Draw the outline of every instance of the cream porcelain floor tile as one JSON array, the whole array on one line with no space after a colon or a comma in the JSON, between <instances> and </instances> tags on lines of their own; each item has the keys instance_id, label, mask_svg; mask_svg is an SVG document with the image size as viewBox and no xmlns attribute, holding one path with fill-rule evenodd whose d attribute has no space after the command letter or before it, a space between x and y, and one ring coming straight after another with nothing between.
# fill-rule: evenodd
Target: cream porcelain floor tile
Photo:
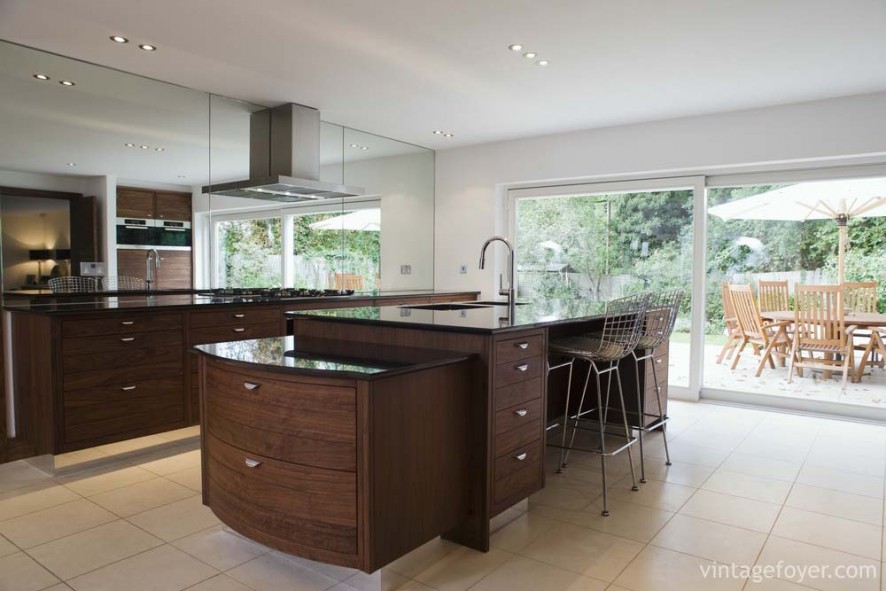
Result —
<instances>
[{"instance_id":1,"label":"cream porcelain floor tile","mask_svg":"<svg viewBox=\"0 0 886 591\"><path fill-rule=\"evenodd\" d=\"M158 435L147 436L128 440L100 446L99 445L96 449L110 456L121 454L126 454L150 450L153 447L169 443L166 439Z\"/></svg>"},{"instance_id":2,"label":"cream porcelain floor tile","mask_svg":"<svg viewBox=\"0 0 886 591\"><path fill-rule=\"evenodd\" d=\"M673 517L652 540L650 544L722 563L753 564L766 539L766 534L723 524L678 514Z\"/></svg>"},{"instance_id":3,"label":"cream porcelain floor tile","mask_svg":"<svg viewBox=\"0 0 886 591\"><path fill-rule=\"evenodd\" d=\"M886 464L886 457L882 453L868 454L864 450L844 449L813 449L807 457L805 464L811 466L816 466L853 472L879 478L883 477Z\"/></svg>"},{"instance_id":4,"label":"cream porcelain floor tile","mask_svg":"<svg viewBox=\"0 0 886 591\"><path fill-rule=\"evenodd\" d=\"M402 589L405 585L409 583L410 579L387 569L383 569L382 573L367 574L359 571L340 584L346 585L351 589L356 589L359 591L393 591Z\"/></svg>"},{"instance_id":5,"label":"cream porcelain floor tile","mask_svg":"<svg viewBox=\"0 0 886 591\"><path fill-rule=\"evenodd\" d=\"M756 583L750 579L745 587L745 591L808 591L813 588L801 585L787 581L775 578L765 578Z\"/></svg>"},{"instance_id":6,"label":"cream porcelain floor tile","mask_svg":"<svg viewBox=\"0 0 886 591\"><path fill-rule=\"evenodd\" d=\"M710 476L715 470L714 468L693 464L676 461L672 454L672 466L667 466L661 458L647 458L646 465L646 473L647 479L659 480L681 485L695 487L700 487Z\"/></svg>"},{"instance_id":7,"label":"cream porcelain floor tile","mask_svg":"<svg viewBox=\"0 0 886 591\"><path fill-rule=\"evenodd\" d=\"M220 522L210 509L202 504L202 498L197 495L128 517L129 521L166 541L171 541L219 524Z\"/></svg>"},{"instance_id":8,"label":"cream porcelain floor tile","mask_svg":"<svg viewBox=\"0 0 886 591\"><path fill-rule=\"evenodd\" d=\"M490 532L494 534L496 532L509 524L522 515L526 513L526 510L522 507L512 506L490 519ZM528 509L528 501L526 505Z\"/></svg>"},{"instance_id":9,"label":"cream porcelain floor tile","mask_svg":"<svg viewBox=\"0 0 886 591\"><path fill-rule=\"evenodd\" d=\"M880 499L863 495L859 495L796 483L792 489L785 503L788 506L809 511L865 522L874 525L883 525L883 504Z\"/></svg>"},{"instance_id":10,"label":"cream porcelain floor tile","mask_svg":"<svg viewBox=\"0 0 886 591\"><path fill-rule=\"evenodd\" d=\"M461 546L442 539L438 537L428 542L416 549L392 562L386 568L405 576L409 578L413 578L419 573L423 571L457 549Z\"/></svg>"},{"instance_id":11,"label":"cream porcelain floor tile","mask_svg":"<svg viewBox=\"0 0 886 591\"><path fill-rule=\"evenodd\" d=\"M200 436L200 425L195 425L193 426L157 434L157 436L169 442L180 441L193 438Z\"/></svg>"},{"instance_id":12,"label":"cream porcelain floor tile","mask_svg":"<svg viewBox=\"0 0 886 591\"><path fill-rule=\"evenodd\" d=\"M793 462L803 462L810 448L813 442L797 442L790 438L785 440L767 437L757 437L752 434L736 448L734 452L755 456L759 456Z\"/></svg>"},{"instance_id":13,"label":"cream porcelain floor tile","mask_svg":"<svg viewBox=\"0 0 886 591\"><path fill-rule=\"evenodd\" d=\"M707 490L714 491L771 503L783 503L792 487L790 482L761 477L720 469L711 476L701 488Z\"/></svg>"},{"instance_id":14,"label":"cream porcelain floor tile","mask_svg":"<svg viewBox=\"0 0 886 591\"><path fill-rule=\"evenodd\" d=\"M571 465L558 474L555 470L547 475L546 480L546 484L577 489L592 494L596 491L599 495L602 478L599 466L594 469L587 465Z\"/></svg>"},{"instance_id":15,"label":"cream porcelain floor tile","mask_svg":"<svg viewBox=\"0 0 886 591\"><path fill-rule=\"evenodd\" d=\"M113 522L56 540L30 549L28 553L49 570L64 581L95 569L161 545L161 540L122 520Z\"/></svg>"},{"instance_id":16,"label":"cream porcelain floor tile","mask_svg":"<svg viewBox=\"0 0 886 591\"><path fill-rule=\"evenodd\" d=\"M12 554L18 551L18 548L4 537L0 536L0 557Z\"/></svg>"},{"instance_id":17,"label":"cream porcelain floor tile","mask_svg":"<svg viewBox=\"0 0 886 591\"><path fill-rule=\"evenodd\" d=\"M762 477L793 482L802 466L802 461L792 461L740 453L734 453L722 464L721 469Z\"/></svg>"},{"instance_id":18,"label":"cream porcelain floor tile","mask_svg":"<svg viewBox=\"0 0 886 591\"><path fill-rule=\"evenodd\" d=\"M168 545L164 545L111 564L70 580L68 584L78 591L176 591L186 588L216 575L217 571L188 555Z\"/></svg>"},{"instance_id":19,"label":"cream porcelain floor tile","mask_svg":"<svg viewBox=\"0 0 886 591\"><path fill-rule=\"evenodd\" d=\"M76 470L82 465L106 459L107 455L95 448L89 448L63 454L56 455L52 457L53 465L55 471L68 470Z\"/></svg>"},{"instance_id":20,"label":"cream porcelain floor tile","mask_svg":"<svg viewBox=\"0 0 886 591\"><path fill-rule=\"evenodd\" d=\"M882 527L788 507L784 507L772 530L772 534L782 537L829 548L878 560L881 559Z\"/></svg>"},{"instance_id":21,"label":"cream porcelain floor tile","mask_svg":"<svg viewBox=\"0 0 886 591\"><path fill-rule=\"evenodd\" d=\"M202 492L202 470L198 465L197 467L187 468L183 470L164 475L166 479L191 489L197 492Z\"/></svg>"},{"instance_id":22,"label":"cream porcelain floor tile","mask_svg":"<svg viewBox=\"0 0 886 591\"><path fill-rule=\"evenodd\" d=\"M59 583L43 590L44 591L71 591L71 587L70 587L64 583Z\"/></svg>"},{"instance_id":23,"label":"cream porcelain floor tile","mask_svg":"<svg viewBox=\"0 0 886 591\"><path fill-rule=\"evenodd\" d=\"M0 523L0 533L21 548L25 549L116 520L116 516L86 499L81 499Z\"/></svg>"},{"instance_id":24,"label":"cream porcelain floor tile","mask_svg":"<svg viewBox=\"0 0 886 591\"><path fill-rule=\"evenodd\" d=\"M883 498L884 479L847 471L816 466L803 466L797 478L797 482L813 486L879 498Z\"/></svg>"},{"instance_id":25,"label":"cream porcelain floor tile","mask_svg":"<svg viewBox=\"0 0 886 591\"><path fill-rule=\"evenodd\" d=\"M275 551L273 553L280 557L306 567L338 581L346 581L361 571L353 568L338 566L315 561ZM397 575L398 580L408 580L401 575Z\"/></svg>"},{"instance_id":26,"label":"cream porcelain floor tile","mask_svg":"<svg viewBox=\"0 0 886 591\"><path fill-rule=\"evenodd\" d=\"M666 482L658 480L649 480L644 484L639 484L640 491L632 491L630 475L613 485L609 495L610 500L618 500L631 502L671 512L677 511L695 492L695 488ZM601 502L598 498L597 503L601 507Z\"/></svg>"},{"instance_id":27,"label":"cream porcelain floor tile","mask_svg":"<svg viewBox=\"0 0 886 591\"><path fill-rule=\"evenodd\" d=\"M115 468L100 468L82 472L61 478L60 481L68 488L84 496L91 496L155 478L154 474L136 467L119 466Z\"/></svg>"},{"instance_id":28,"label":"cream porcelain floor tile","mask_svg":"<svg viewBox=\"0 0 886 591\"><path fill-rule=\"evenodd\" d=\"M729 432L721 432L695 425L674 438L674 442L683 445L692 445L698 447L720 449L732 451L746 438L748 431L744 430Z\"/></svg>"},{"instance_id":29,"label":"cream porcelain floor tile","mask_svg":"<svg viewBox=\"0 0 886 591\"><path fill-rule=\"evenodd\" d=\"M739 591L746 582L742 579L724 578L705 578L702 568L715 564L710 561L665 549L652 546L647 546L629 566L624 570L615 583L635 591Z\"/></svg>"},{"instance_id":30,"label":"cream porcelain floor tile","mask_svg":"<svg viewBox=\"0 0 886 591\"><path fill-rule=\"evenodd\" d=\"M601 581L520 556L516 556L501 566L472 587L471 591L579 591L605 591L607 584Z\"/></svg>"},{"instance_id":31,"label":"cream porcelain floor tile","mask_svg":"<svg viewBox=\"0 0 886 591\"><path fill-rule=\"evenodd\" d=\"M0 558L0 590L7 591L38 591L57 583L58 579L34 560L21 551L13 554Z\"/></svg>"},{"instance_id":32,"label":"cream porcelain floor tile","mask_svg":"<svg viewBox=\"0 0 886 591\"><path fill-rule=\"evenodd\" d=\"M152 461L139 464L140 468L159 475L164 475L190 468L199 467L201 462L200 457L200 450L193 450L162 459Z\"/></svg>"},{"instance_id":33,"label":"cream porcelain floor tile","mask_svg":"<svg viewBox=\"0 0 886 591\"><path fill-rule=\"evenodd\" d=\"M224 574L220 574L195 585L187 588L187 591L252 591L249 587Z\"/></svg>"},{"instance_id":34,"label":"cream porcelain floor tile","mask_svg":"<svg viewBox=\"0 0 886 591\"><path fill-rule=\"evenodd\" d=\"M672 459L677 459L684 463L694 464L714 468L718 467L731 453L730 449L707 447L681 443L675 438L673 442L669 442L670 452ZM652 457L658 457L664 460L664 452L655 450L647 455L647 461Z\"/></svg>"},{"instance_id":35,"label":"cream porcelain floor tile","mask_svg":"<svg viewBox=\"0 0 886 591\"><path fill-rule=\"evenodd\" d=\"M308 568L286 559L275 553L267 553L226 572L229 576L245 584L256 591L280 591L286 589L297 589L301 591L319 591L327 589L338 583L335 579L328 577Z\"/></svg>"},{"instance_id":36,"label":"cream porcelain floor tile","mask_svg":"<svg viewBox=\"0 0 886 591\"><path fill-rule=\"evenodd\" d=\"M3 521L54 506L80 499L79 495L63 486L52 484L48 486L42 484L35 487L30 487L9 492L0 497L0 521Z\"/></svg>"},{"instance_id":37,"label":"cream porcelain floor tile","mask_svg":"<svg viewBox=\"0 0 886 591\"><path fill-rule=\"evenodd\" d=\"M511 552L519 552L540 536L558 524L559 522L534 513L524 513L493 534L490 541L490 546Z\"/></svg>"},{"instance_id":38,"label":"cream porcelain floor tile","mask_svg":"<svg viewBox=\"0 0 886 591\"><path fill-rule=\"evenodd\" d=\"M0 493L6 492L25 487L41 484L51 483L53 479L50 475L32 466L24 460L20 460L0 465Z\"/></svg>"},{"instance_id":39,"label":"cream porcelain floor tile","mask_svg":"<svg viewBox=\"0 0 886 591\"><path fill-rule=\"evenodd\" d=\"M120 516L125 517L139 513L176 501L196 495L195 491L159 477L154 479L141 482L113 490L90 497L93 501Z\"/></svg>"},{"instance_id":40,"label":"cream porcelain floor tile","mask_svg":"<svg viewBox=\"0 0 886 591\"><path fill-rule=\"evenodd\" d=\"M824 591L873 591L879 588L879 562L854 555L771 535L765 544L756 565L766 565L772 568L777 568L781 565L781 577L792 582ZM828 568L832 574L837 567L859 569L872 569L877 576L873 578L840 579L832 578L812 578L808 576L809 570L800 571L799 567L805 567ZM790 572L784 566L790 566Z\"/></svg>"},{"instance_id":41,"label":"cream porcelain floor tile","mask_svg":"<svg viewBox=\"0 0 886 591\"><path fill-rule=\"evenodd\" d=\"M632 540L569 524L561 524L543 535L520 552L521 555L574 572L605 581L613 581L627 564L642 550L643 544Z\"/></svg>"},{"instance_id":42,"label":"cream porcelain floor tile","mask_svg":"<svg viewBox=\"0 0 886 591\"><path fill-rule=\"evenodd\" d=\"M649 542L674 513L668 512L631 503L613 501L609 503L610 516L604 518L600 513L599 507L594 506L584 511L571 511L550 507L540 506L530 511L545 517L593 529L614 535L642 542Z\"/></svg>"},{"instance_id":43,"label":"cream porcelain floor tile","mask_svg":"<svg viewBox=\"0 0 886 591\"><path fill-rule=\"evenodd\" d=\"M781 509L780 505L704 490L698 490L688 502L680 509L678 513L721 523L745 528L765 533L769 532Z\"/></svg>"},{"instance_id":44,"label":"cream porcelain floor tile","mask_svg":"<svg viewBox=\"0 0 886 591\"><path fill-rule=\"evenodd\" d=\"M546 484L544 488L531 496L530 495L529 502L530 507L541 505L550 506L570 510L580 510L590 505L593 498L590 494L578 489L550 484Z\"/></svg>"},{"instance_id":45,"label":"cream porcelain floor tile","mask_svg":"<svg viewBox=\"0 0 886 591\"><path fill-rule=\"evenodd\" d=\"M467 548L460 548L435 564L426 569L413 578L417 581L440 591L464 591L512 557L513 554L494 548L487 553L480 552Z\"/></svg>"},{"instance_id":46,"label":"cream porcelain floor tile","mask_svg":"<svg viewBox=\"0 0 886 591\"><path fill-rule=\"evenodd\" d=\"M224 526L219 525L173 541L173 545L219 570L225 571L268 552L268 548L237 534L227 531Z\"/></svg>"}]
</instances>

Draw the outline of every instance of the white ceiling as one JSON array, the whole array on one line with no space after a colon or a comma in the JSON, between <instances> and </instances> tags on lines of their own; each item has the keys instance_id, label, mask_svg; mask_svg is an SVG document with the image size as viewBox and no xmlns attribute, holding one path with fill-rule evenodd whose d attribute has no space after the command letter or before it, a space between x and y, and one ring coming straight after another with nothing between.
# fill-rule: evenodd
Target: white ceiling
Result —
<instances>
[{"instance_id":1,"label":"white ceiling","mask_svg":"<svg viewBox=\"0 0 886 591\"><path fill-rule=\"evenodd\" d=\"M882 0L547 0L449 0L442 2L340 0L323 2L312 0L150 0L1 0L0 5L0 38L195 88L266 105L295 101L321 109L326 120L438 149L514 137L779 104L884 90L886 86L886 3ZM534 67L505 48L518 41L552 62L547 68ZM133 43L118 46L107 39L110 34L126 35ZM159 51L148 54L135 47L140 41L158 45ZM457 136L447 140L430 134L433 129L451 130Z\"/></svg>"}]
</instances>

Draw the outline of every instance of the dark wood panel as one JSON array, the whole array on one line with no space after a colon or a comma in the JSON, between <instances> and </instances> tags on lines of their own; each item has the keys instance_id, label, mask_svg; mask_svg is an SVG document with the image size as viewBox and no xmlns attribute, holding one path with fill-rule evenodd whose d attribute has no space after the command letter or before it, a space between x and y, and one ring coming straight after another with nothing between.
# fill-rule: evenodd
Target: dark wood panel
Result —
<instances>
[{"instance_id":1,"label":"dark wood panel","mask_svg":"<svg viewBox=\"0 0 886 591\"><path fill-rule=\"evenodd\" d=\"M89 196L70 200L70 225L71 271L72 275L80 275L80 262L97 261L103 260L99 256L98 218L95 197Z\"/></svg>"},{"instance_id":2,"label":"dark wood panel","mask_svg":"<svg viewBox=\"0 0 886 591\"><path fill-rule=\"evenodd\" d=\"M146 280L146 257L147 251L143 250L119 248L117 250L117 272L118 276L125 276L138 278Z\"/></svg>"},{"instance_id":3,"label":"dark wood panel","mask_svg":"<svg viewBox=\"0 0 886 591\"><path fill-rule=\"evenodd\" d=\"M191 289L193 284L192 261L192 255L191 251L158 250L161 258L161 263L157 270L157 280L156 289Z\"/></svg>"},{"instance_id":4,"label":"dark wood panel","mask_svg":"<svg viewBox=\"0 0 886 591\"><path fill-rule=\"evenodd\" d=\"M540 432L540 427L539 423L528 423L516 429L499 434L495 436L495 456L496 458L525 446L539 438Z\"/></svg>"},{"instance_id":5,"label":"dark wood panel","mask_svg":"<svg viewBox=\"0 0 886 591\"><path fill-rule=\"evenodd\" d=\"M182 322L182 314L167 314L133 313L109 318L102 314L80 319L66 319L62 321L62 336L66 338L71 337L89 337L99 335L131 335L137 333L156 331L177 331L181 334Z\"/></svg>"},{"instance_id":6,"label":"dark wood panel","mask_svg":"<svg viewBox=\"0 0 886 591\"><path fill-rule=\"evenodd\" d=\"M495 372L494 381L497 388L526 380L530 380L542 376L545 362L543 357L532 357L534 358L520 359L495 365Z\"/></svg>"},{"instance_id":7,"label":"dark wood panel","mask_svg":"<svg viewBox=\"0 0 886 591\"><path fill-rule=\"evenodd\" d=\"M190 221L192 216L192 195L188 193L157 191L155 201L155 211L157 219L166 220Z\"/></svg>"},{"instance_id":8,"label":"dark wood panel","mask_svg":"<svg viewBox=\"0 0 886 591\"><path fill-rule=\"evenodd\" d=\"M243 323L239 325L221 326L190 329L190 344L202 344L281 336L282 329L279 321L270 323L256 324Z\"/></svg>"},{"instance_id":9,"label":"dark wood panel","mask_svg":"<svg viewBox=\"0 0 886 591\"><path fill-rule=\"evenodd\" d=\"M222 520L232 519L231 526L241 530L244 524L251 525L251 532L261 533L256 539L267 544L283 538L301 546L312 547L332 553L357 555L357 485L355 473L330 470L287 463L235 448L207 433L204 452L207 456L207 468L210 506ZM252 467L247 464L247 460L256 464Z\"/></svg>"},{"instance_id":10,"label":"dark wood panel","mask_svg":"<svg viewBox=\"0 0 886 591\"><path fill-rule=\"evenodd\" d=\"M154 192L149 190L123 187L117 187L117 217L148 218L154 218L155 205L154 203L155 197Z\"/></svg>"},{"instance_id":11,"label":"dark wood panel","mask_svg":"<svg viewBox=\"0 0 886 591\"><path fill-rule=\"evenodd\" d=\"M493 514L498 513L542 488L543 484L542 449L539 441L527 446L519 452L526 453L526 458L522 461L517 459L519 454L510 454L498 459L496 463L496 480L494 485L493 502Z\"/></svg>"},{"instance_id":12,"label":"dark wood panel","mask_svg":"<svg viewBox=\"0 0 886 591\"><path fill-rule=\"evenodd\" d=\"M241 449L253 451L262 455L300 464L347 471L356 471L356 401L354 388L273 379L262 373L235 373L210 363L206 381L207 428L213 435Z\"/></svg>"},{"instance_id":13,"label":"dark wood panel","mask_svg":"<svg viewBox=\"0 0 886 591\"><path fill-rule=\"evenodd\" d=\"M145 345L101 351L65 352L63 356L64 389L72 389L70 382L82 383L82 379L90 379L92 385L121 383L110 379L115 380L119 377L126 381L126 375L140 376L147 372L156 371L155 375L182 375L182 347L180 343L160 343L149 346ZM83 374L91 374L85 378ZM160 370L155 368L165 368Z\"/></svg>"},{"instance_id":14,"label":"dark wood panel","mask_svg":"<svg viewBox=\"0 0 886 591\"><path fill-rule=\"evenodd\" d=\"M282 315L278 305L271 307L261 307L225 308L220 310L192 312L190 316L190 327L197 328L264 323L280 322Z\"/></svg>"},{"instance_id":15,"label":"dark wood panel","mask_svg":"<svg viewBox=\"0 0 886 591\"><path fill-rule=\"evenodd\" d=\"M182 359L183 351L181 347L177 347L166 352L159 358L146 359L143 364L130 366L110 366L98 371L74 373L65 373L63 379L63 386L65 390L73 390L103 386L125 385L157 377L181 376L183 372L183 364Z\"/></svg>"},{"instance_id":16,"label":"dark wood panel","mask_svg":"<svg viewBox=\"0 0 886 591\"><path fill-rule=\"evenodd\" d=\"M495 479L496 483L500 483L501 481L531 464L535 466L539 465L541 459L542 449L542 445L540 439L526 445L496 459L495 464Z\"/></svg>"},{"instance_id":17,"label":"dark wood panel","mask_svg":"<svg viewBox=\"0 0 886 591\"><path fill-rule=\"evenodd\" d=\"M52 354L53 326L49 317L19 313L12 313L11 338L13 357L13 383L17 446L21 448L18 454L33 455L54 453L54 433L57 409L54 396L55 361Z\"/></svg>"},{"instance_id":18,"label":"dark wood panel","mask_svg":"<svg viewBox=\"0 0 886 591\"><path fill-rule=\"evenodd\" d=\"M497 411L522 403L529 401L542 396L544 384L542 376L495 389L494 396L494 404Z\"/></svg>"},{"instance_id":19,"label":"dark wood panel","mask_svg":"<svg viewBox=\"0 0 886 591\"><path fill-rule=\"evenodd\" d=\"M544 347L544 338L542 334L537 334L513 339L506 339L497 341L495 347L495 363L500 364L506 362L513 361L530 357L538 357L545 354Z\"/></svg>"},{"instance_id":20,"label":"dark wood panel","mask_svg":"<svg viewBox=\"0 0 886 591\"><path fill-rule=\"evenodd\" d=\"M534 400L511 407L497 412L495 419L495 433L498 435L516 428L521 427L528 423L532 423L538 426L542 420L543 403L541 396Z\"/></svg>"},{"instance_id":21,"label":"dark wood panel","mask_svg":"<svg viewBox=\"0 0 886 591\"><path fill-rule=\"evenodd\" d=\"M124 351L146 347L155 347L161 345L181 345L182 335L180 331L161 332L155 331L126 334L122 335L117 334L67 338L63 339L63 351L65 356L75 353L109 351Z\"/></svg>"}]
</instances>

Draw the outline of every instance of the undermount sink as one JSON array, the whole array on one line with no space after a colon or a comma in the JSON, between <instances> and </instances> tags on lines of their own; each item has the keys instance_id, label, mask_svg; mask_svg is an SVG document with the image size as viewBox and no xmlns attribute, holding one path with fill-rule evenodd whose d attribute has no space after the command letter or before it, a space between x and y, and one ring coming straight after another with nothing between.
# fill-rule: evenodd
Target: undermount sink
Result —
<instances>
[{"instance_id":1,"label":"undermount sink","mask_svg":"<svg viewBox=\"0 0 886 591\"><path fill-rule=\"evenodd\" d=\"M431 304L411 305L403 306L404 308L415 309L419 309L441 311L466 310L471 309L488 308L488 305L470 304L446 303L441 303L437 304Z\"/></svg>"},{"instance_id":2,"label":"undermount sink","mask_svg":"<svg viewBox=\"0 0 886 591\"><path fill-rule=\"evenodd\" d=\"M477 301L476 304L481 305L485 307L490 306L507 306L509 302L505 301ZM515 305L519 306L524 305L528 305L529 302L516 302Z\"/></svg>"}]
</instances>

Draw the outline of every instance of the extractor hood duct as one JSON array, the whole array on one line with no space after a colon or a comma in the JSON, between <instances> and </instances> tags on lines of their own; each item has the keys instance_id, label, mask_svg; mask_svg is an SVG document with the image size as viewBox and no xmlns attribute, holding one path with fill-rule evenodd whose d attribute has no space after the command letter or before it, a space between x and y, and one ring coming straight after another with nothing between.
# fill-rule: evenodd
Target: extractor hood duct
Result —
<instances>
[{"instance_id":1,"label":"extractor hood duct","mask_svg":"<svg viewBox=\"0 0 886 591\"><path fill-rule=\"evenodd\" d=\"M250 179L203 187L203 192L215 195L261 199L283 202L299 202L356 196L365 194L364 188L320 182L320 113L316 109L294 104L286 104L281 106L252 113L250 123Z\"/></svg>"}]
</instances>

